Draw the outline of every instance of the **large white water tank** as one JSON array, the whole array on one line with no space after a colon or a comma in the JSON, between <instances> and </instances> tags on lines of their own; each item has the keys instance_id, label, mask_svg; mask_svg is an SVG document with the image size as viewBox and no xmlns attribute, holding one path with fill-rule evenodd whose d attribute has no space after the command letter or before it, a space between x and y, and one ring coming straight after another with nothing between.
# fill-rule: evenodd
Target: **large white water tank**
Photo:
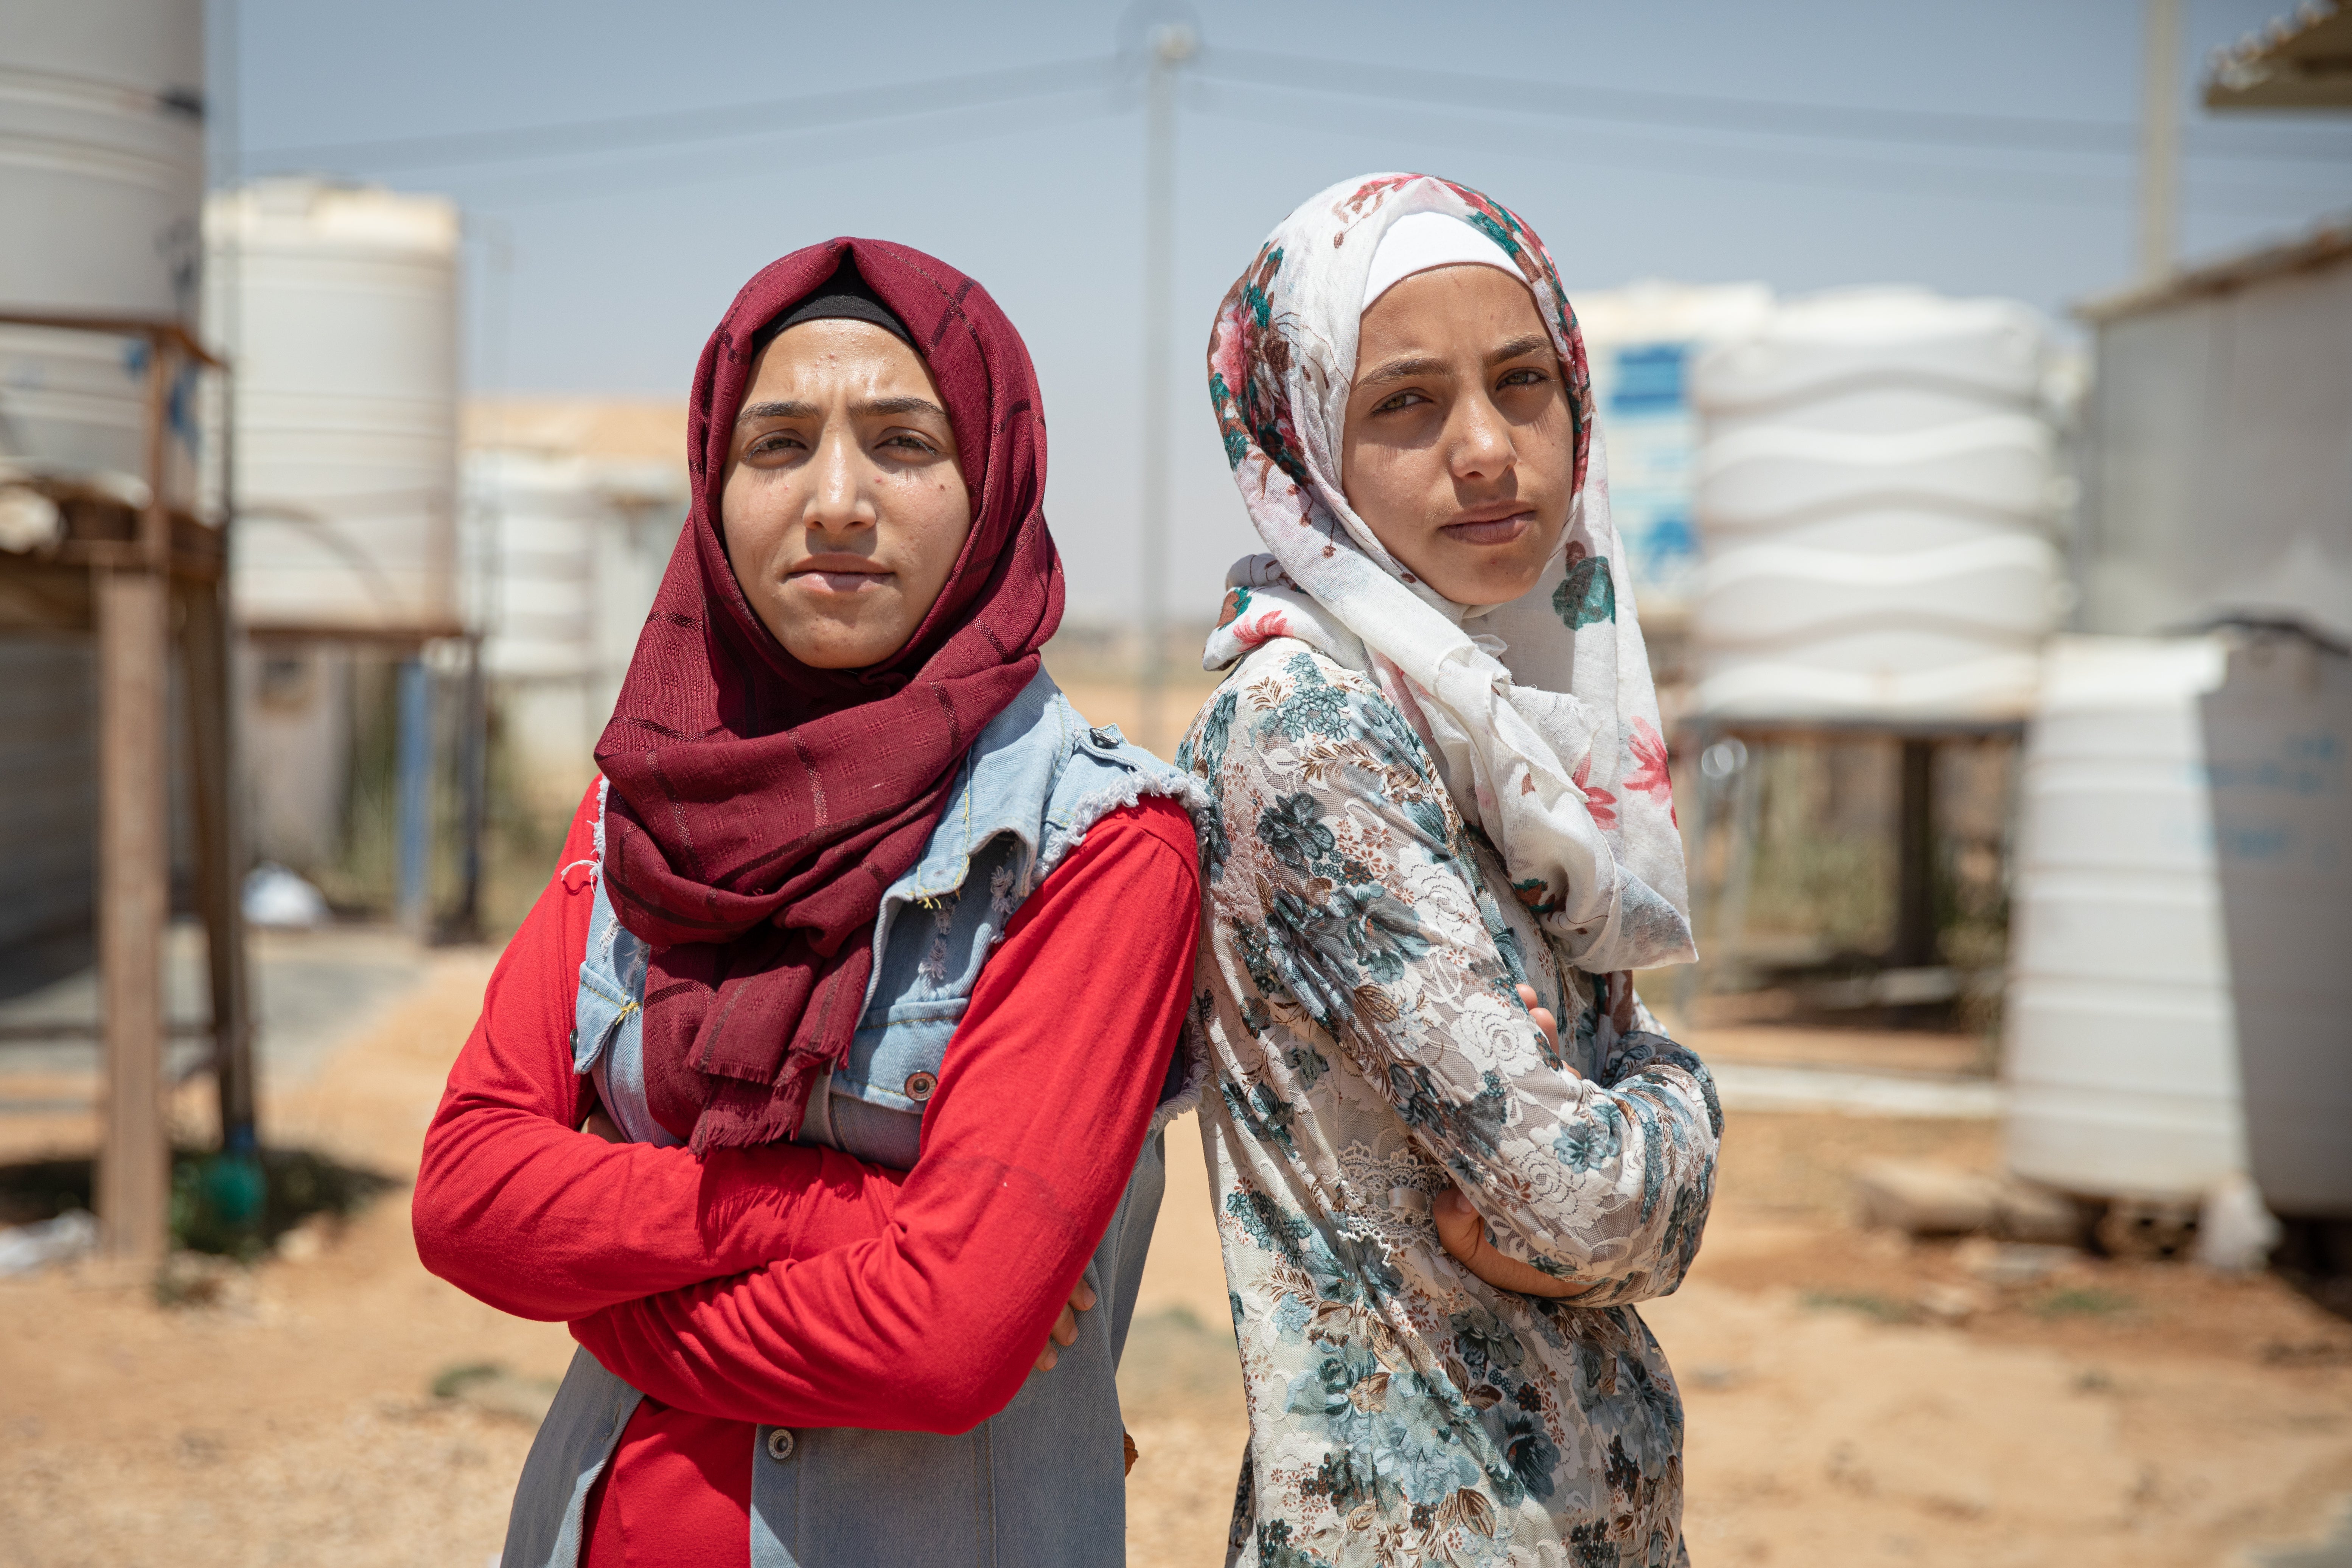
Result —
<instances>
[{"instance_id":1,"label":"large white water tank","mask_svg":"<svg viewBox=\"0 0 2352 1568\"><path fill-rule=\"evenodd\" d=\"M2062 612L2063 562L2054 542L2053 430L2042 399L2051 351L2043 322L2027 307L2000 300L1951 300L1912 289L1840 290L1785 303L1753 337L1706 353L1695 366L1693 393L1704 423L1696 495L1704 562L1693 622L1701 675L1695 705L1708 717L1877 721L1995 721L2021 718L2033 700L2039 646Z\"/></svg>"},{"instance_id":2,"label":"large white water tank","mask_svg":"<svg viewBox=\"0 0 2352 1568\"><path fill-rule=\"evenodd\" d=\"M686 503L684 469L678 462L599 458L575 452L506 448L471 451L466 461L466 489L471 539L467 571L472 617L484 632L483 658L523 786L543 808L570 809L594 772L593 750L607 721L678 531Z\"/></svg>"},{"instance_id":3,"label":"large white water tank","mask_svg":"<svg viewBox=\"0 0 2352 1568\"><path fill-rule=\"evenodd\" d=\"M249 626L335 634L450 635L458 627L457 552L459 218L448 199L302 179L271 179L213 197L206 208L206 324L237 363L236 424L239 526L233 573L241 619Z\"/></svg>"},{"instance_id":4,"label":"large white water tank","mask_svg":"<svg viewBox=\"0 0 2352 1568\"><path fill-rule=\"evenodd\" d=\"M195 0L8 0L0 17L0 310L144 321L179 321L193 313L198 265L197 220L204 185L202 5ZM143 346L133 340L0 325L0 459L49 471L143 474Z\"/></svg>"},{"instance_id":5,"label":"large white water tank","mask_svg":"<svg viewBox=\"0 0 2352 1568\"><path fill-rule=\"evenodd\" d=\"M1601 416L1612 516L1629 555L1632 575L1644 618L1686 613L1696 587L1700 560L1693 510L1699 425L1689 394L1689 367L1708 348L1750 336L1764 325L1774 298L1765 284L1695 285L1644 279L1618 289L1576 292L1572 298Z\"/></svg>"},{"instance_id":6,"label":"large white water tank","mask_svg":"<svg viewBox=\"0 0 2352 1568\"><path fill-rule=\"evenodd\" d=\"M2223 685L2202 700L2203 725L2228 949L2234 985L2250 1159L2253 1178L2272 1209L2286 1215L2352 1220L2352 657L2302 634L2272 631L2238 633Z\"/></svg>"},{"instance_id":7,"label":"large white water tank","mask_svg":"<svg viewBox=\"0 0 2352 1568\"><path fill-rule=\"evenodd\" d=\"M2222 683L2228 647L2220 637L2155 639L2083 637L2054 639L2025 743L2003 1051L2009 1163L2017 1173L2066 1191L2098 1196L2190 1200L2247 1166L2233 1009L2199 703Z\"/></svg>"}]
</instances>

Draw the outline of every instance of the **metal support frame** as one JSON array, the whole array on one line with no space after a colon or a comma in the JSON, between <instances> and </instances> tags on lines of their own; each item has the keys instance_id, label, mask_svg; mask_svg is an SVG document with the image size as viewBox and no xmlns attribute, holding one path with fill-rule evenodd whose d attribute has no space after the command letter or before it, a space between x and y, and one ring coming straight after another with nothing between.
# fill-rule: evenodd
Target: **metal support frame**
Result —
<instances>
[{"instance_id":1,"label":"metal support frame","mask_svg":"<svg viewBox=\"0 0 2352 1568\"><path fill-rule=\"evenodd\" d=\"M1714 719L1692 722L1682 743L1699 763L1699 784L1693 796L1689 888L1694 922L1702 943L1701 973L1676 977L1675 1005L1686 1009L1701 992L1715 990L1728 965L1737 962L1752 882L1761 805L1759 749L1769 742L1881 740L1896 743L1900 759L1896 843L1895 931L1883 960L1889 969L1926 969L1940 963L1936 853L1936 757L1942 743L2021 737L2022 721L1937 724L1808 722ZM1716 817L1717 793L1725 795L1731 840L1719 886L1706 877L1709 830ZM1724 741L1738 741L1744 750L1738 765L1718 784L1706 772L1708 749Z\"/></svg>"},{"instance_id":2,"label":"metal support frame","mask_svg":"<svg viewBox=\"0 0 2352 1568\"><path fill-rule=\"evenodd\" d=\"M168 1244L170 1163L166 1128L163 940L169 915L168 694L176 610L189 679L189 751L198 835L199 897L208 933L215 1069L219 1077L224 1136L251 1139L254 1113L246 957L236 887L239 868L226 611L226 504L218 531L173 509L168 462L173 388L184 365L226 369L174 322L0 311L0 322L143 340L148 351L143 394L144 497L135 509L64 480L51 482L68 523L67 536L37 557L0 556L0 614L31 625L88 624L96 637L99 685L97 937L104 1104L95 1194L105 1253L132 1266L158 1262ZM86 597L70 587L78 574L87 583Z\"/></svg>"}]
</instances>

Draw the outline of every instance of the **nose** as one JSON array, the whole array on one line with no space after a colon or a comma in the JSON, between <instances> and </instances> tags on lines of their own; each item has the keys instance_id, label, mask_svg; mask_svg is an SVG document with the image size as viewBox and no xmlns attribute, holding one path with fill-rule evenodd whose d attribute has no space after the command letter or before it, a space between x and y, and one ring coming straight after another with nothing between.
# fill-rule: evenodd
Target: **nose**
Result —
<instances>
[{"instance_id":1,"label":"nose","mask_svg":"<svg viewBox=\"0 0 2352 1568\"><path fill-rule=\"evenodd\" d=\"M875 513L864 483L863 454L853 434L836 424L822 434L812 459L811 487L804 517L812 533L842 534L874 525Z\"/></svg>"},{"instance_id":2,"label":"nose","mask_svg":"<svg viewBox=\"0 0 2352 1568\"><path fill-rule=\"evenodd\" d=\"M1492 480L1507 472L1515 463L1515 451L1509 422L1483 388L1457 399L1450 423L1448 459L1453 477L1458 480Z\"/></svg>"}]
</instances>

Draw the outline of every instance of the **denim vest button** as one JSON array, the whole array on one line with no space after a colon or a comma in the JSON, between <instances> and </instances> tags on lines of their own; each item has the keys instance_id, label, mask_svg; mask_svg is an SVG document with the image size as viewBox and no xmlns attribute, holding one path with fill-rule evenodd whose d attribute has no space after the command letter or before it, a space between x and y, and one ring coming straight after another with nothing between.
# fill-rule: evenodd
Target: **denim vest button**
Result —
<instances>
[{"instance_id":1,"label":"denim vest button","mask_svg":"<svg viewBox=\"0 0 2352 1568\"><path fill-rule=\"evenodd\" d=\"M792 1432L785 1428L778 1427L771 1431L766 1440L766 1451L772 1459L780 1463L790 1459L795 1448L795 1440Z\"/></svg>"},{"instance_id":2,"label":"denim vest button","mask_svg":"<svg viewBox=\"0 0 2352 1568\"><path fill-rule=\"evenodd\" d=\"M904 1092L908 1098L918 1102L926 1101L936 1088L937 1079L934 1074L928 1071L916 1071L905 1080Z\"/></svg>"}]
</instances>

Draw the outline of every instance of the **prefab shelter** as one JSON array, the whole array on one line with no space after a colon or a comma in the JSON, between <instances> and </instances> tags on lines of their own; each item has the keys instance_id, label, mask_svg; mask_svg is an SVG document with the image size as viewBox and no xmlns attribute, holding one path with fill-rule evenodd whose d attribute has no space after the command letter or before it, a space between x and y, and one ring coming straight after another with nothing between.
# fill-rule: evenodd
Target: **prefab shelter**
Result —
<instances>
[{"instance_id":1,"label":"prefab shelter","mask_svg":"<svg viewBox=\"0 0 2352 1568\"><path fill-rule=\"evenodd\" d=\"M2087 304L2081 312L2095 331L2097 373L2084 416L2084 491L2075 570L2082 593L2078 630L2143 637L2227 617L2297 622L2337 641L2352 640L2352 224L2344 224Z\"/></svg>"}]
</instances>

